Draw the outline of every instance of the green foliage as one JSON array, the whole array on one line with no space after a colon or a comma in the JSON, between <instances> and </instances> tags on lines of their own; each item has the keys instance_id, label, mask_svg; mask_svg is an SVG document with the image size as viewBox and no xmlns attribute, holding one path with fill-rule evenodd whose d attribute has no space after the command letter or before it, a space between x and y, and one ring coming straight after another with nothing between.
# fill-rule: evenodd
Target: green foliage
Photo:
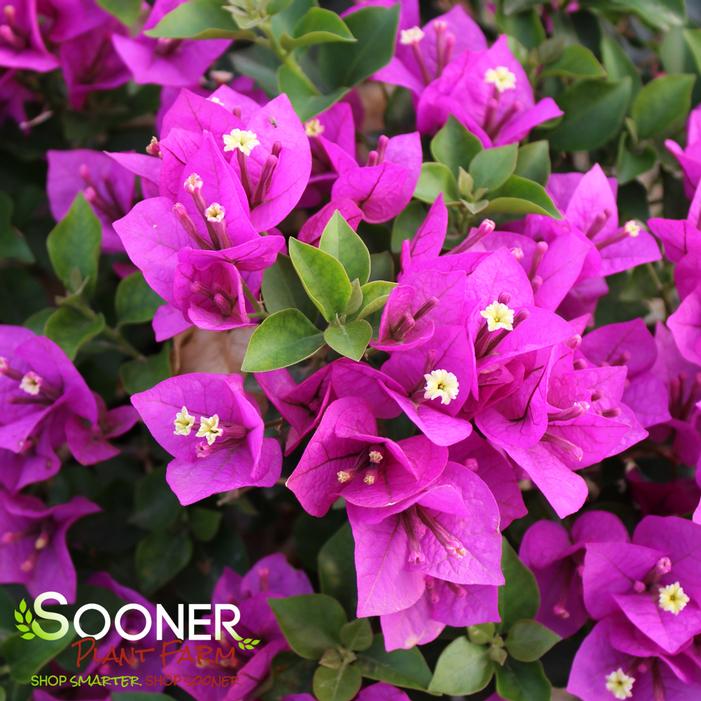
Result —
<instances>
[{"instance_id":1,"label":"green foliage","mask_svg":"<svg viewBox=\"0 0 701 701\"><path fill-rule=\"evenodd\" d=\"M151 321L156 310L163 302L150 288L139 271L122 279L117 287L115 302L115 308L120 325L135 324Z\"/></svg>"},{"instance_id":2,"label":"green foliage","mask_svg":"<svg viewBox=\"0 0 701 701\"><path fill-rule=\"evenodd\" d=\"M75 293L85 288L88 293L95 289L97 278L101 239L101 224L82 195L78 194L69 211L50 233L46 243L52 266L57 276L63 283L68 292Z\"/></svg>"}]
</instances>

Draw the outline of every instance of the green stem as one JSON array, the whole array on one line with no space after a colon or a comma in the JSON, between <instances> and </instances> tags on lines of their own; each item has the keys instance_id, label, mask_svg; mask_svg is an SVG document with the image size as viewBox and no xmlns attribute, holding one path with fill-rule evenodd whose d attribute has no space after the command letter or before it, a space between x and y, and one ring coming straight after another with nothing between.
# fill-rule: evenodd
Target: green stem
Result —
<instances>
[{"instance_id":1,"label":"green stem","mask_svg":"<svg viewBox=\"0 0 701 701\"><path fill-rule=\"evenodd\" d=\"M320 93L318 89L304 72L291 51L286 50L281 46L269 24L260 26L261 30L265 35L269 47L280 61L284 65L301 81L310 92L317 95Z\"/></svg>"},{"instance_id":2,"label":"green stem","mask_svg":"<svg viewBox=\"0 0 701 701\"><path fill-rule=\"evenodd\" d=\"M124 354L138 360L146 360L145 356L141 353L129 342L128 342L118 330L110 326L106 326L101 333L105 336Z\"/></svg>"},{"instance_id":3,"label":"green stem","mask_svg":"<svg viewBox=\"0 0 701 701\"><path fill-rule=\"evenodd\" d=\"M244 293L246 297L251 303L254 307L256 311L250 315L251 317L264 318L268 317L269 315L266 311L261 303L253 294L246 282L242 282L243 286Z\"/></svg>"}]
</instances>

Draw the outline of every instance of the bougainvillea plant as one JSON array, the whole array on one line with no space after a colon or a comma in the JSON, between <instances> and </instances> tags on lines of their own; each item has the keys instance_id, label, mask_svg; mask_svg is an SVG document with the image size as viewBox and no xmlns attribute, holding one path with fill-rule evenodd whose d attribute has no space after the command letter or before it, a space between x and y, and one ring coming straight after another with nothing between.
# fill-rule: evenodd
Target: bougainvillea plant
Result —
<instances>
[{"instance_id":1,"label":"bougainvillea plant","mask_svg":"<svg viewBox=\"0 0 701 701\"><path fill-rule=\"evenodd\" d=\"M407 701L444 697L496 701L693 701L701 698L701 111L701 11L692 0L434 0L5 0L0 13L0 699L144 701L145 696L206 701Z\"/></svg>"}]
</instances>

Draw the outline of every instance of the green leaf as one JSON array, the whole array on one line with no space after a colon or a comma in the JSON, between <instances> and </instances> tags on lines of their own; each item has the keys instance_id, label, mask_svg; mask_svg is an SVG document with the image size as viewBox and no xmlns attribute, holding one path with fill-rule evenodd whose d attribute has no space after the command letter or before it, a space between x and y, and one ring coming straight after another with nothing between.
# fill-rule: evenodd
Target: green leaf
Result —
<instances>
[{"instance_id":1,"label":"green leaf","mask_svg":"<svg viewBox=\"0 0 701 701\"><path fill-rule=\"evenodd\" d=\"M531 619L535 616L540 604L540 594L534 577L530 570L524 565L508 542L504 538L503 543L501 565L506 584L499 588L499 611L501 619L500 629L508 631L516 622L522 619Z\"/></svg>"},{"instance_id":2,"label":"green leaf","mask_svg":"<svg viewBox=\"0 0 701 701\"><path fill-rule=\"evenodd\" d=\"M346 523L320 549L318 555L318 567L320 586L322 593L328 594L341 602L346 610L351 614L355 612L357 600L356 583L356 576L354 564L354 542L350 526Z\"/></svg>"},{"instance_id":3,"label":"green leaf","mask_svg":"<svg viewBox=\"0 0 701 701\"><path fill-rule=\"evenodd\" d=\"M289 308L296 308L306 316L313 318L316 314L316 309L309 299L289 257L279 255L274 265L266 269L263 275L262 287L263 299L267 310L270 314Z\"/></svg>"},{"instance_id":4,"label":"green leaf","mask_svg":"<svg viewBox=\"0 0 701 701\"><path fill-rule=\"evenodd\" d=\"M641 78L638 69L617 39L612 36L603 34L600 45L603 64L610 80L620 80L627 77L631 80L632 90L634 96L641 87Z\"/></svg>"},{"instance_id":5,"label":"green leaf","mask_svg":"<svg viewBox=\"0 0 701 701\"><path fill-rule=\"evenodd\" d=\"M290 308L275 313L265 319L256 329L250 339L242 365L243 372L262 372L287 367L302 361L317 352L324 344L323 335L299 310Z\"/></svg>"},{"instance_id":6,"label":"green leaf","mask_svg":"<svg viewBox=\"0 0 701 701\"><path fill-rule=\"evenodd\" d=\"M269 604L286 639L292 649L300 656L307 659L319 659L326 649L340 645L340 629L347 622L346 615L341 605L333 598L324 594L311 594L280 599L269 599Z\"/></svg>"},{"instance_id":7,"label":"green leaf","mask_svg":"<svg viewBox=\"0 0 701 701\"><path fill-rule=\"evenodd\" d=\"M606 78L606 72L592 52L581 44L572 44L564 48L560 56L554 61L546 64L540 74L542 77L553 76L581 79L586 78Z\"/></svg>"},{"instance_id":8,"label":"green leaf","mask_svg":"<svg viewBox=\"0 0 701 701\"><path fill-rule=\"evenodd\" d=\"M505 645L509 655L522 662L532 662L539 659L562 639L551 630L534 620L520 620L513 624L509 630Z\"/></svg>"},{"instance_id":9,"label":"green leaf","mask_svg":"<svg viewBox=\"0 0 701 701\"><path fill-rule=\"evenodd\" d=\"M141 588L145 594L149 595L174 578L189 562L192 556L193 549L192 542L188 535L182 532L174 533L162 531L156 531L146 536L136 547L134 564L138 580Z\"/></svg>"},{"instance_id":10,"label":"green leaf","mask_svg":"<svg viewBox=\"0 0 701 701\"><path fill-rule=\"evenodd\" d=\"M280 64L272 51L262 45L252 45L230 54L230 59L236 71L254 79L269 96L277 95L280 91L278 83L277 72Z\"/></svg>"},{"instance_id":11,"label":"green leaf","mask_svg":"<svg viewBox=\"0 0 701 701\"><path fill-rule=\"evenodd\" d=\"M137 481L134 488L134 510L128 522L150 531L164 530L174 523L182 511L177 498L166 482L165 475L165 467L159 467Z\"/></svg>"},{"instance_id":12,"label":"green leaf","mask_svg":"<svg viewBox=\"0 0 701 701\"><path fill-rule=\"evenodd\" d=\"M209 542L215 537L217 533L222 520L223 513L217 510L200 507L193 507L189 512L190 527L193 535L197 540L204 542Z\"/></svg>"},{"instance_id":13,"label":"green leaf","mask_svg":"<svg viewBox=\"0 0 701 701\"><path fill-rule=\"evenodd\" d=\"M436 134L431 141L430 150L435 160L447 165L456 178L460 167L467 169L475 156L484 149L480 140L466 129L463 125L451 115L445 124Z\"/></svg>"},{"instance_id":14,"label":"green leaf","mask_svg":"<svg viewBox=\"0 0 701 701\"><path fill-rule=\"evenodd\" d=\"M455 640L444 649L439 658L428 691L455 696L472 694L485 688L492 678L495 665L488 656L488 648L472 643L465 637L460 637Z\"/></svg>"},{"instance_id":15,"label":"green leaf","mask_svg":"<svg viewBox=\"0 0 701 701\"><path fill-rule=\"evenodd\" d=\"M142 4L141 0L97 0L97 4L125 25L130 27L135 24L139 18L142 8Z\"/></svg>"},{"instance_id":16,"label":"green leaf","mask_svg":"<svg viewBox=\"0 0 701 701\"><path fill-rule=\"evenodd\" d=\"M0 656L4 658L4 664L8 665L10 677L15 681L22 684L28 684L32 676L38 672L49 662L70 645L75 637L75 633L71 627L66 635L56 640L44 640L29 633L9 636L0 646Z\"/></svg>"},{"instance_id":17,"label":"green leaf","mask_svg":"<svg viewBox=\"0 0 701 701\"><path fill-rule=\"evenodd\" d=\"M519 148L518 153L518 157L514 173L522 177L536 182L544 186L546 184L551 172L551 166L549 150L549 145L546 140L542 140L529 143Z\"/></svg>"},{"instance_id":18,"label":"green leaf","mask_svg":"<svg viewBox=\"0 0 701 701\"><path fill-rule=\"evenodd\" d=\"M593 150L609 142L619 131L626 113L631 95L631 81L627 77L617 81L586 80L576 82L557 98L558 105L565 113L561 122L548 134L552 149L564 151Z\"/></svg>"},{"instance_id":19,"label":"green leaf","mask_svg":"<svg viewBox=\"0 0 701 701\"><path fill-rule=\"evenodd\" d=\"M115 302L115 308L120 325L144 323L151 321L158 307L162 305L163 301L148 285L140 272L135 272L120 281L117 287Z\"/></svg>"},{"instance_id":20,"label":"green leaf","mask_svg":"<svg viewBox=\"0 0 701 701\"><path fill-rule=\"evenodd\" d=\"M422 163L421 174L416 189L414 193L414 197L424 202L431 203L435 201L439 194L443 194L446 204L457 202L460 198L456 179L449 167L442 163L432 162Z\"/></svg>"},{"instance_id":21,"label":"green leaf","mask_svg":"<svg viewBox=\"0 0 701 701\"><path fill-rule=\"evenodd\" d=\"M423 656L417 647L407 650L386 651L383 636L376 635L370 648L357 653L356 665L362 673L363 677L378 681L383 681L389 684L406 688L422 690L427 689L431 679L431 672Z\"/></svg>"},{"instance_id":22,"label":"green leaf","mask_svg":"<svg viewBox=\"0 0 701 701\"><path fill-rule=\"evenodd\" d=\"M597 0L592 4L599 8L626 14L635 14L652 26L661 30L666 30L671 27L683 24L686 16L684 0Z\"/></svg>"},{"instance_id":23,"label":"green leaf","mask_svg":"<svg viewBox=\"0 0 701 701\"><path fill-rule=\"evenodd\" d=\"M288 243L291 261L309 297L323 315L327 321L333 320L336 315L344 312L349 301L352 292L350 280L342 264L329 254L315 247L302 242L291 237Z\"/></svg>"},{"instance_id":24,"label":"green leaf","mask_svg":"<svg viewBox=\"0 0 701 701\"><path fill-rule=\"evenodd\" d=\"M83 281L87 280L86 290L90 292L94 289L97 278L101 239L101 224L80 192L74 200L68 213L50 232L47 239L47 248L54 271L69 292L77 292Z\"/></svg>"},{"instance_id":25,"label":"green leaf","mask_svg":"<svg viewBox=\"0 0 701 701\"><path fill-rule=\"evenodd\" d=\"M48 307L33 314L24 321L23 326L31 330L38 335L44 335L44 331L46 323L56 310L54 307Z\"/></svg>"},{"instance_id":26,"label":"green leaf","mask_svg":"<svg viewBox=\"0 0 701 701\"><path fill-rule=\"evenodd\" d=\"M394 259L389 251L382 251L381 253L371 253L371 268L370 281L384 281L394 279Z\"/></svg>"},{"instance_id":27,"label":"green leaf","mask_svg":"<svg viewBox=\"0 0 701 701\"><path fill-rule=\"evenodd\" d=\"M344 324L331 324L324 332L323 337L326 343L338 353L344 356L352 359L358 361L362 358L372 335L372 327L365 319L358 319Z\"/></svg>"},{"instance_id":28,"label":"green leaf","mask_svg":"<svg viewBox=\"0 0 701 701\"><path fill-rule=\"evenodd\" d=\"M189 0L165 15L155 27L144 32L147 36L159 38L196 38L200 39L213 38L228 38L240 35L240 31L231 14L224 9L222 0Z\"/></svg>"},{"instance_id":29,"label":"green leaf","mask_svg":"<svg viewBox=\"0 0 701 701\"><path fill-rule=\"evenodd\" d=\"M103 314L97 314L91 318L87 317L81 312L70 306L64 306L59 308L47 319L44 330L46 335L60 346L69 358L74 359L79 349L86 343L100 334L105 327L105 320Z\"/></svg>"},{"instance_id":30,"label":"green leaf","mask_svg":"<svg viewBox=\"0 0 701 701\"><path fill-rule=\"evenodd\" d=\"M322 95L313 83L303 74L287 65L283 64L278 67L276 74L276 81L278 92L287 94L299 118L304 121L322 112L344 97L351 88L340 87Z\"/></svg>"},{"instance_id":31,"label":"green leaf","mask_svg":"<svg viewBox=\"0 0 701 701\"><path fill-rule=\"evenodd\" d=\"M502 187L491 193L488 207L481 213L485 216L498 214L512 218L518 218L529 213L543 214L558 219L562 217L543 187L537 183L513 174Z\"/></svg>"},{"instance_id":32,"label":"green leaf","mask_svg":"<svg viewBox=\"0 0 701 701\"><path fill-rule=\"evenodd\" d=\"M9 195L4 192L0 192L0 259L14 259L21 262L30 263L34 261L34 257L26 242L17 229L11 224L13 209L13 204Z\"/></svg>"},{"instance_id":33,"label":"green leaf","mask_svg":"<svg viewBox=\"0 0 701 701\"><path fill-rule=\"evenodd\" d=\"M370 254L365 244L358 234L351 228L340 213L336 211L325 227L319 243L319 248L332 256L342 264L350 280L358 279L362 286L369 280L371 263Z\"/></svg>"},{"instance_id":34,"label":"green leaf","mask_svg":"<svg viewBox=\"0 0 701 701\"><path fill-rule=\"evenodd\" d=\"M518 149L517 144L510 144L505 146L484 150L475 155L469 167L469 172L474 181L475 189L483 188L489 191L495 190L505 183L513 173L517 163Z\"/></svg>"},{"instance_id":35,"label":"green leaf","mask_svg":"<svg viewBox=\"0 0 701 701\"><path fill-rule=\"evenodd\" d=\"M149 389L159 382L171 376L170 353L171 349L170 344L165 344L159 353L147 357L143 360L137 359L124 363L120 368L119 372L121 381L127 393L132 394Z\"/></svg>"},{"instance_id":36,"label":"green leaf","mask_svg":"<svg viewBox=\"0 0 701 701\"><path fill-rule=\"evenodd\" d=\"M523 663L509 658L505 665L496 669L496 690L500 697L509 701L551 701L551 686L540 662Z\"/></svg>"},{"instance_id":37,"label":"green leaf","mask_svg":"<svg viewBox=\"0 0 701 701\"><path fill-rule=\"evenodd\" d=\"M333 42L356 42L355 38L344 22L337 13L318 7L312 7L307 12L297 23L291 36L287 34L283 34L280 42L284 49L289 50L307 47L312 45Z\"/></svg>"},{"instance_id":38,"label":"green leaf","mask_svg":"<svg viewBox=\"0 0 701 701\"><path fill-rule=\"evenodd\" d=\"M370 622L368 618L362 618L347 623L341 628L340 635L341 643L348 649L354 651L362 651L367 649L372 645L373 639L373 634Z\"/></svg>"},{"instance_id":39,"label":"green leaf","mask_svg":"<svg viewBox=\"0 0 701 701\"><path fill-rule=\"evenodd\" d=\"M335 670L324 667L318 667L313 678L313 690L317 701L351 701L356 695L362 683L362 675L354 665L348 665Z\"/></svg>"},{"instance_id":40,"label":"green leaf","mask_svg":"<svg viewBox=\"0 0 701 701\"><path fill-rule=\"evenodd\" d=\"M361 289L363 298L360 310L357 315L357 319L362 319L383 308L392 290L396 287L396 283L383 281L374 281L363 285Z\"/></svg>"},{"instance_id":41,"label":"green leaf","mask_svg":"<svg viewBox=\"0 0 701 701\"><path fill-rule=\"evenodd\" d=\"M380 7L365 7L345 17L345 22L350 32L356 39L356 43L342 43L324 44L320 48L317 64L320 68L322 79L330 88L345 87L352 87L374 73L388 63L393 56L399 15L399 5L388 8Z\"/></svg>"},{"instance_id":42,"label":"green leaf","mask_svg":"<svg viewBox=\"0 0 701 701\"><path fill-rule=\"evenodd\" d=\"M631 115L636 125L638 136L642 139L663 136L683 127L691 105L691 94L695 81L695 77L691 75L679 74L658 77L643 87L635 98L631 110Z\"/></svg>"},{"instance_id":43,"label":"green leaf","mask_svg":"<svg viewBox=\"0 0 701 701\"><path fill-rule=\"evenodd\" d=\"M402 248L403 241L412 239L423 222L426 216L426 208L423 203L414 200L393 220L392 228L391 249L392 253L399 253Z\"/></svg>"},{"instance_id":44,"label":"green leaf","mask_svg":"<svg viewBox=\"0 0 701 701\"><path fill-rule=\"evenodd\" d=\"M634 180L640 175L653 168L656 162L656 153L654 148L648 144L637 148L631 144L631 138L626 132L622 132L618 148L616 167L616 176L620 186Z\"/></svg>"}]
</instances>

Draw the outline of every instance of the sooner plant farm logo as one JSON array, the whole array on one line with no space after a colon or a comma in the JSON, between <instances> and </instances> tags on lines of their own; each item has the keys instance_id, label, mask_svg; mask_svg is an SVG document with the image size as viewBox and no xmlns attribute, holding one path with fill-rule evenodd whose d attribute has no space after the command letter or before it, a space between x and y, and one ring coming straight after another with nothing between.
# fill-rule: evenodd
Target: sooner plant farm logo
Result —
<instances>
[{"instance_id":1,"label":"sooner plant farm logo","mask_svg":"<svg viewBox=\"0 0 701 701\"><path fill-rule=\"evenodd\" d=\"M150 610L139 603L127 603L117 610L113 619L106 608L96 603L85 603L76 610L71 621L64 615L44 608L44 604L50 602L63 606L67 605L67 599L58 592L45 592L36 597L31 607L23 597L14 613L15 625L23 639L30 640L37 638L49 641L57 640L68 634L71 622L79 638L103 639L113 628L122 639L130 642L139 641L151 633L155 626L155 639L163 642L166 631L179 640L204 641L221 641L224 633L231 637L241 650L252 651L261 643L259 639L243 637L236 632L235 627L240 622L240 611L236 605L223 603L178 605L176 614L173 618L160 603L155 605L155 620ZM83 619L88 612L95 612L103 621L99 630L84 630ZM134 625L135 613L142 619L140 627ZM43 626L48 621L52 626L59 625L55 630L48 630ZM124 629L124 618L130 616L129 630ZM208 632L199 632L206 627L210 627Z\"/></svg>"}]
</instances>

